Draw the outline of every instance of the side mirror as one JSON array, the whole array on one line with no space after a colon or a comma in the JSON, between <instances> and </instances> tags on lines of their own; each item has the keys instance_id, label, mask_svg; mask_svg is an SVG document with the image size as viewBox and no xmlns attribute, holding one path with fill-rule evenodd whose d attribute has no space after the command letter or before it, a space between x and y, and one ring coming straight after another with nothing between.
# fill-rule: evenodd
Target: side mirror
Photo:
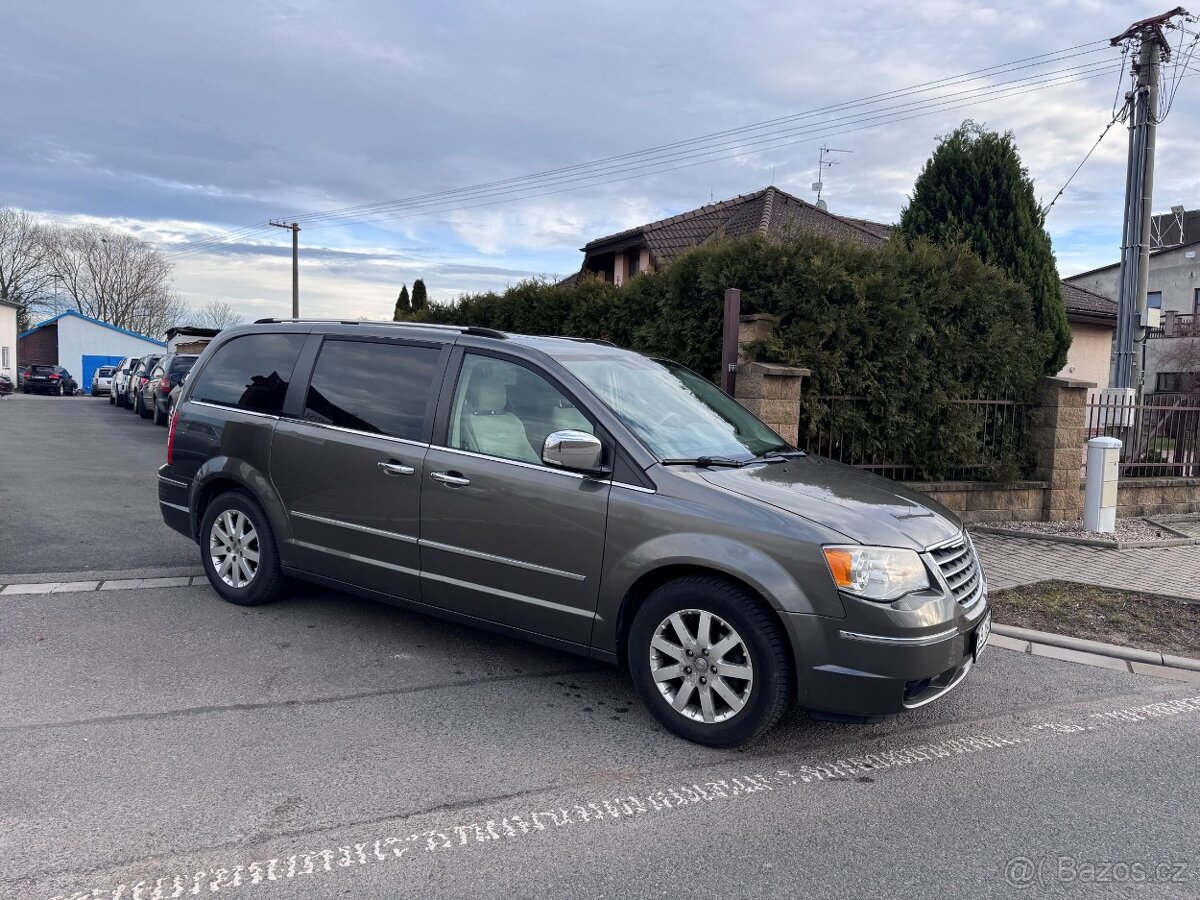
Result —
<instances>
[{"instance_id":1,"label":"side mirror","mask_svg":"<svg viewBox=\"0 0 1200 900\"><path fill-rule=\"evenodd\" d=\"M574 430L563 430L550 433L544 441L542 459L547 465L570 470L592 473L602 472L603 446L599 439L590 433Z\"/></svg>"}]
</instances>

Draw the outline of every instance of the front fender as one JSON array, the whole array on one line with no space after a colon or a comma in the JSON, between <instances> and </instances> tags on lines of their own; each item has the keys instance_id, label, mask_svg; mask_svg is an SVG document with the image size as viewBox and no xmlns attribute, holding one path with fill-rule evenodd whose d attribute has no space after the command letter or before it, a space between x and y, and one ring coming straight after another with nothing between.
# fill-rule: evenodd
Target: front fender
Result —
<instances>
[{"instance_id":1,"label":"front fender","mask_svg":"<svg viewBox=\"0 0 1200 900\"><path fill-rule=\"evenodd\" d=\"M655 536L638 545L607 568L598 606L593 642L597 649L611 651L616 649L618 617L623 603L630 591L641 579L663 569L678 567L704 569L720 573L747 584L779 612L844 616L844 610L831 608L819 598L814 599L783 565L762 550L734 539L710 534L681 532Z\"/></svg>"}]
</instances>

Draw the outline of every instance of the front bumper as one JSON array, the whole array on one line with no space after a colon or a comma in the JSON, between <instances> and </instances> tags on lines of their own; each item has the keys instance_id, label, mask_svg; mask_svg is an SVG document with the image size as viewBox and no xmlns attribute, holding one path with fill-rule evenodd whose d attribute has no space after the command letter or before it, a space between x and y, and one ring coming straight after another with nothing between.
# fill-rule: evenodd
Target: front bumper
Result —
<instances>
[{"instance_id":1,"label":"front bumper","mask_svg":"<svg viewBox=\"0 0 1200 900\"><path fill-rule=\"evenodd\" d=\"M873 717L897 713L933 702L957 686L972 668L975 632L990 614L985 593L966 609L950 597L934 597L923 603L907 603L905 609L846 598L847 618L839 619L793 613L784 617L797 661L800 704L812 710L856 717Z\"/></svg>"}]
</instances>

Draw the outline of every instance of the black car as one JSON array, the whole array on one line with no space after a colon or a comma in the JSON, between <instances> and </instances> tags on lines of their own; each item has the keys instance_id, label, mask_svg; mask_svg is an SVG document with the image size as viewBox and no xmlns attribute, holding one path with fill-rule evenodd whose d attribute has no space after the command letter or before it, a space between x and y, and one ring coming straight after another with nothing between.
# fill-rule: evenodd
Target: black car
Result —
<instances>
[{"instance_id":1,"label":"black car","mask_svg":"<svg viewBox=\"0 0 1200 900\"><path fill-rule=\"evenodd\" d=\"M151 354L141 358L129 377L126 392L125 408L130 409L142 416L142 390L149 381L150 374L157 362L162 358L162 354Z\"/></svg>"},{"instance_id":2,"label":"black car","mask_svg":"<svg viewBox=\"0 0 1200 900\"><path fill-rule=\"evenodd\" d=\"M153 417L154 424L166 427L171 410L171 399L173 390L180 385L184 377L198 359L198 355L170 353L159 360L150 371L147 382L139 387L140 401L139 414L144 418Z\"/></svg>"},{"instance_id":3,"label":"black car","mask_svg":"<svg viewBox=\"0 0 1200 900\"><path fill-rule=\"evenodd\" d=\"M67 370L61 366L47 365L31 365L26 372L23 384L23 393L35 393L62 396L70 396L74 394L77 387L77 383Z\"/></svg>"}]
</instances>

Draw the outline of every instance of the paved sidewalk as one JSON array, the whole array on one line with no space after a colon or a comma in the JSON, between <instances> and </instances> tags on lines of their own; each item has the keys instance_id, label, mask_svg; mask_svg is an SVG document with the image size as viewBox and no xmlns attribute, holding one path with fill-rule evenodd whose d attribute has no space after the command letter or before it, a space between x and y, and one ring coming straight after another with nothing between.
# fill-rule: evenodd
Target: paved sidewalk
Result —
<instances>
[{"instance_id":1,"label":"paved sidewalk","mask_svg":"<svg viewBox=\"0 0 1200 900\"><path fill-rule=\"evenodd\" d=\"M978 533L972 536L978 550L991 589L1000 589L1047 580L1061 580L1158 594L1200 601L1200 546L1184 546L1119 550Z\"/></svg>"}]
</instances>

